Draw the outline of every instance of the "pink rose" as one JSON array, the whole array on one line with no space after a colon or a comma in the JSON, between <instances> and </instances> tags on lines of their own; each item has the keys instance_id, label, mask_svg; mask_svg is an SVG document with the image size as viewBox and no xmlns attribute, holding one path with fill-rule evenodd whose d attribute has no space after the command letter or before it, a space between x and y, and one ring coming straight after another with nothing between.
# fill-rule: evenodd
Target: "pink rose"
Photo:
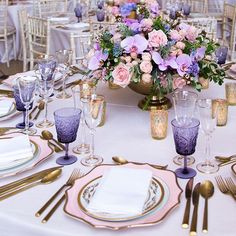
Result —
<instances>
[{"instance_id":1,"label":"pink rose","mask_svg":"<svg viewBox=\"0 0 236 236\"><path fill-rule=\"evenodd\" d=\"M183 50L185 47L185 43L181 42L177 42L176 45L177 48Z\"/></svg>"},{"instance_id":2,"label":"pink rose","mask_svg":"<svg viewBox=\"0 0 236 236\"><path fill-rule=\"evenodd\" d=\"M164 46L166 45L168 41L167 37L163 31L161 30L156 31L156 30L151 31L153 32L148 33L148 37L149 37L148 41L150 46L153 47L157 47Z\"/></svg>"},{"instance_id":3,"label":"pink rose","mask_svg":"<svg viewBox=\"0 0 236 236\"><path fill-rule=\"evenodd\" d=\"M142 75L142 81L145 83L150 83L152 78L153 77L149 74L146 74L146 73Z\"/></svg>"},{"instance_id":4,"label":"pink rose","mask_svg":"<svg viewBox=\"0 0 236 236\"><path fill-rule=\"evenodd\" d=\"M147 52L144 52L142 55L142 60L151 61L151 54Z\"/></svg>"},{"instance_id":5,"label":"pink rose","mask_svg":"<svg viewBox=\"0 0 236 236\"><path fill-rule=\"evenodd\" d=\"M187 31L184 29L183 29L179 31L179 34L181 38L181 40L185 38L187 34Z\"/></svg>"},{"instance_id":6,"label":"pink rose","mask_svg":"<svg viewBox=\"0 0 236 236\"><path fill-rule=\"evenodd\" d=\"M132 60L133 59L129 56L126 56L125 59L126 63L130 63Z\"/></svg>"},{"instance_id":7,"label":"pink rose","mask_svg":"<svg viewBox=\"0 0 236 236\"><path fill-rule=\"evenodd\" d=\"M182 40L182 37L177 30L171 30L170 33L170 38L173 40L178 41Z\"/></svg>"},{"instance_id":8,"label":"pink rose","mask_svg":"<svg viewBox=\"0 0 236 236\"><path fill-rule=\"evenodd\" d=\"M198 36L199 32L198 34L198 29L196 27L192 26L190 26L187 32L187 33L186 37L189 41L194 42Z\"/></svg>"},{"instance_id":9,"label":"pink rose","mask_svg":"<svg viewBox=\"0 0 236 236\"><path fill-rule=\"evenodd\" d=\"M142 61L140 65L140 68L142 72L149 74L152 72L153 67L150 61Z\"/></svg>"},{"instance_id":10,"label":"pink rose","mask_svg":"<svg viewBox=\"0 0 236 236\"><path fill-rule=\"evenodd\" d=\"M173 81L173 85L172 83L173 89L182 89L186 84L186 82L183 78L179 77L178 78L174 78Z\"/></svg>"},{"instance_id":11,"label":"pink rose","mask_svg":"<svg viewBox=\"0 0 236 236\"><path fill-rule=\"evenodd\" d=\"M117 65L112 73L113 79L113 83L120 86L124 88L130 83L131 78L130 67L129 67L126 65L122 63L121 63Z\"/></svg>"},{"instance_id":12,"label":"pink rose","mask_svg":"<svg viewBox=\"0 0 236 236\"><path fill-rule=\"evenodd\" d=\"M144 19L140 22L142 30L145 31L151 31L152 29L153 22L150 18L148 19Z\"/></svg>"},{"instance_id":13,"label":"pink rose","mask_svg":"<svg viewBox=\"0 0 236 236\"><path fill-rule=\"evenodd\" d=\"M113 6L111 12L113 15L117 16L120 12L119 8L117 6Z\"/></svg>"}]
</instances>

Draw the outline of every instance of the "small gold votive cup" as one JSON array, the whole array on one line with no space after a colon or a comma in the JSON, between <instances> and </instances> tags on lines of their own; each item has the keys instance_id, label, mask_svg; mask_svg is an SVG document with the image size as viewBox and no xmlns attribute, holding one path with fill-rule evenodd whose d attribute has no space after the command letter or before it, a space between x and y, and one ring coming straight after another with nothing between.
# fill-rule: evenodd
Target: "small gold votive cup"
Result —
<instances>
[{"instance_id":1,"label":"small gold votive cup","mask_svg":"<svg viewBox=\"0 0 236 236\"><path fill-rule=\"evenodd\" d=\"M225 126L227 124L228 114L228 104L227 100L223 99L214 99L212 102L212 111L213 115L216 114L217 118L217 126Z\"/></svg>"},{"instance_id":2,"label":"small gold votive cup","mask_svg":"<svg viewBox=\"0 0 236 236\"><path fill-rule=\"evenodd\" d=\"M162 139L166 138L167 134L168 122L168 111L164 110L161 110L151 109L150 113L151 125L151 134L153 139L161 140Z\"/></svg>"},{"instance_id":3,"label":"small gold votive cup","mask_svg":"<svg viewBox=\"0 0 236 236\"><path fill-rule=\"evenodd\" d=\"M95 118L98 114L99 109L101 105L102 112L101 117L101 118L100 122L98 126L99 127L103 126L105 124L106 116L106 103L105 99L103 95L95 95L96 99L93 100L92 98L91 102L93 103L93 115Z\"/></svg>"},{"instance_id":4,"label":"small gold votive cup","mask_svg":"<svg viewBox=\"0 0 236 236\"><path fill-rule=\"evenodd\" d=\"M80 89L80 98L83 99L90 99L92 94L95 93L95 86L93 82L85 80L84 80L79 83Z\"/></svg>"},{"instance_id":5,"label":"small gold votive cup","mask_svg":"<svg viewBox=\"0 0 236 236\"><path fill-rule=\"evenodd\" d=\"M225 86L226 96L227 102L228 100L228 105L236 105L236 83L226 83Z\"/></svg>"},{"instance_id":6,"label":"small gold votive cup","mask_svg":"<svg viewBox=\"0 0 236 236\"><path fill-rule=\"evenodd\" d=\"M205 77L200 77L199 76L198 81L201 85L203 90L204 89L208 89L209 87L209 80L204 78Z\"/></svg>"}]
</instances>

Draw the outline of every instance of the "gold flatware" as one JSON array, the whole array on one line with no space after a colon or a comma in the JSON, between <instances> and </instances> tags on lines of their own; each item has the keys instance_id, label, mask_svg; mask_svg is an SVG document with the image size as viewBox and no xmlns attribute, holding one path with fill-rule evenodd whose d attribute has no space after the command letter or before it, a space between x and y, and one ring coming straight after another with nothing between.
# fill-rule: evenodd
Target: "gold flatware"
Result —
<instances>
[{"instance_id":1,"label":"gold flatware","mask_svg":"<svg viewBox=\"0 0 236 236\"><path fill-rule=\"evenodd\" d=\"M50 141L53 140L58 146L64 150L65 150L65 146L63 145L55 139L54 139L53 135L50 131L46 130L43 130L41 133L42 137L46 140Z\"/></svg>"},{"instance_id":2,"label":"gold flatware","mask_svg":"<svg viewBox=\"0 0 236 236\"><path fill-rule=\"evenodd\" d=\"M198 213L199 197L200 183L197 183L194 188L193 193L192 200L194 207L192 218L190 230L190 236L195 236L197 233L197 223Z\"/></svg>"},{"instance_id":3,"label":"gold flatware","mask_svg":"<svg viewBox=\"0 0 236 236\"><path fill-rule=\"evenodd\" d=\"M1 127L0 130L0 135L4 135L5 134L9 131L11 130L20 131L20 130L15 127Z\"/></svg>"},{"instance_id":4,"label":"gold flatware","mask_svg":"<svg viewBox=\"0 0 236 236\"><path fill-rule=\"evenodd\" d=\"M34 118L32 119L35 120L36 120L40 114L43 109L44 111L45 103L46 102L41 101L38 106L38 111Z\"/></svg>"},{"instance_id":5,"label":"gold flatware","mask_svg":"<svg viewBox=\"0 0 236 236\"><path fill-rule=\"evenodd\" d=\"M233 181L232 178L228 177L229 178L225 178L225 179L228 189L233 196L236 201L236 186Z\"/></svg>"},{"instance_id":6,"label":"gold flatware","mask_svg":"<svg viewBox=\"0 0 236 236\"><path fill-rule=\"evenodd\" d=\"M49 146L57 153L64 151L63 150L53 143L49 141L48 142L48 146Z\"/></svg>"},{"instance_id":7,"label":"gold flatware","mask_svg":"<svg viewBox=\"0 0 236 236\"><path fill-rule=\"evenodd\" d=\"M9 90L0 89L0 94L9 95L7 96L12 96L13 98L13 91Z\"/></svg>"},{"instance_id":8,"label":"gold flatware","mask_svg":"<svg viewBox=\"0 0 236 236\"><path fill-rule=\"evenodd\" d=\"M223 162L227 162L233 160L231 159L236 159L236 155L232 155L227 157L221 156L215 156L215 159L218 161Z\"/></svg>"},{"instance_id":9,"label":"gold flatware","mask_svg":"<svg viewBox=\"0 0 236 236\"><path fill-rule=\"evenodd\" d=\"M80 83L80 80L77 80L66 84L66 88L68 88L72 86L77 85ZM55 90L60 91L64 90L63 89L63 86L60 87L56 89L55 87Z\"/></svg>"},{"instance_id":10,"label":"gold flatware","mask_svg":"<svg viewBox=\"0 0 236 236\"><path fill-rule=\"evenodd\" d=\"M15 181L2 186L0 186L0 194L4 193L5 192L10 190L11 191L17 188L23 187L21 186L27 184L28 184L43 178L44 176L53 171L57 169L61 168L63 167L59 166L57 167L49 168L31 175L21 179Z\"/></svg>"},{"instance_id":11,"label":"gold flatware","mask_svg":"<svg viewBox=\"0 0 236 236\"><path fill-rule=\"evenodd\" d=\"M224 162L219 163L218 166L221 167L231 164L236 162L235 158L234 160L233 158L232 160Z\"/></svg>"},{"instance_id":12,"label":"gold flatware","mask_svg":"<svg viewBox=\"0 0 236 236\"><path fill-rule=\"evenodd\" d=\"M231 193L228 188L223 179L221 176L216 176L215 179L220 191L225 194L230 194L236 201L236 196L235 196L232 194Z\"/></svg>"},{"instance_id":13,"label":"gold flatware","mask_svg":"<svg viewBox=\"0 0 236 236\"><path fill-rule=\"evenodd\" d=\"M29 114L29 119L32 119L32 114L38 109L38 105L36 105Z\"/></svg>"},{"instance_id":14,"label":"gold flatware","mask_svg":"<svg viewBox=\"0 0 236 236\"><path fill-rule=\"evenodd\" d=\"M192 195L193 181L195 179L191 178L186 185L185 193L186 203L184 215L182 223L182 227L184 228L188 228L189 226L189 219L191 204L191 197Z\"/></svg>"},{"instance_id":15,"label":"gold flatware","mask_svg":"<svg viewBox=\"0 0 236 236\"><path fill-rule=\"evenodd\" d=\"M46 209L54 200L65 187L69 187L73 185L74 181L82 175L80 171L81 170L75 169L74 169L72 173L66 183L60 187L56 193L45 203L35 215L37 217L39 217ZM48 217L47 219L49 219Z\"/></svg>"},{"instance_id":16,"label":"gold flatware","mask_svg":"<svg viewBox=\"0 0 236 236\"><path fill-rule=\"evenodd\" d=\"M121 165L124 164L132 163L135 164L147 164L149 163L147 163L131 162L122 157L121 157L116 156L112 157L112 160L116 163ZM153 167L153 168L160 169L167 169L168 165L163 166L161 165L149 164L149 165Z\"/></svg>"},{"instance_id":17,"label":"gold flatware","mask_svg":"<svg viewBox=\"0 0 236 236\"><path fill-rule=\"evenodd\" d=\"M201 196L205 199L204 213L203 222L202 231L205 233L209 232L208 231L208 198L212 197L214 193L214 186L212 182L208 180L207 180L202 183L201 182L200 188L200 192Z\"/></svg>"},{"instance_id":18,"label":"gold flatware","mask_svg":"<svg viewBox=\"0 0 236 236\"><path fill-rule=\"evenodd\" d=\"M45 176L41 179L36 181L21 188L6 194L0 197L0 201L1 201L17 194L28 189L40 184L48 184L53 182L54 181L61 175L62 169L58 169L54 170Z\"/></svg>"}]
</instances>

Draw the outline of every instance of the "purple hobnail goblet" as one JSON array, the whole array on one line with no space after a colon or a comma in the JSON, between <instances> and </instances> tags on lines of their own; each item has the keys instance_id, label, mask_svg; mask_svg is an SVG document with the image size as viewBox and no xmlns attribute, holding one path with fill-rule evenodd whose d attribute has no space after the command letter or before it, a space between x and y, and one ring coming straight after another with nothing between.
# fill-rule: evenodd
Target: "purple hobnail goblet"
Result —
<instances>
[{"instance_id":1,"label":"purple hobnail goblet","mask_svg":"<svg viewBox=\"0 0 236 236\"><path fill-rule=\"evenodd\" d=\"M105 11L103 10L98 10L96 13L98 23L99 22L103 22L105 19Z\"/></svg>"},{"instance_id":2,"label":"purple hobnail goblet","mask_svg":"<svg viewBox=\"0 0 236 236\"><path fill-rule=\"evenodd\" d=\"M75 10L74 8L75 15L78 19L78 24L82 19L82 6L79 4L77 4Z\"/></svg>"},{"instance_id":3,"label":"purple hobnail goblet","mask_svg":"<svg viewBox=\"0 0 236 236\"><path fill-rule=\"evenodd\" d=\"M183 6L182 10L183 8L183 13L186 17L190 15L191 11L191 6L187 4L183 5Z\"/></svg>"},{"instance_id":4,"label":"purple hobnail goblet","mask_svg":"<svg viewBox=\"0 0 236 236\"><path fill-rule=\"evenodd\" d=\"M56 110L54 113L55 124L56 128L57 136L59 142L64 143L66 148L65 155L60 157L56 160L56 163L60 165L68 165L72 164L77 161L77 157L73 155L69 155L68 153L69 147L69 143L71 143L75 141L77 136L77 133L79 126L81 114L81 110L80 109L70 108L61 108L63 109Z\"/></svg>"},{"instance_id":5,"label":"purple hobnail goblet","mask_svg":"<svg viewBox=\"0 0 236 236\"><path fill-rule=\"evenodd\" d=\"M16 104L16 108L18 111L22 111L23 115L23 122L18 123L17 125L16 123L16 128L21 129L25 129L25 121L26 111L25 107L20 98L19 89L17 85L14 85L13 88L14 97ZM29 127L32 127L33 126L33 122L29 122ZM31 110L33 105L33 102L30 106L29 110Z\"/></svg>"},{"instance_id":6,"label":"purple hobnail goblet","mask_svg":"<svg viewBox=\"0 0 236 236\"><path fill-rule=\"evenodd\" d=\"M196 171L194 169L190 168L187 167L187 156L192 155L195 151L196 144L197 140L199 127L200 123L198 119L192 118L188 125L184 126L182 126L178 123L176 119L172 120L171 125L172 123L172 127L175 144L176 150L176 152L184 157L184 167L182 168L178 168L175 172L177 177L184 179L192 178L196 175Z\"/></svg>"},{"instance_id":7,"label":"purple hobnail goblet","mask_svg":"<svg viewBox=\"0 0 236 236\"><path fill-rule=\"evenodd\" d=\"M222 46L218 48L215 53L217 62L219 65L222 65L226 63L228 52L228 47L224 46Z\"/></svg>"}]
</instances>

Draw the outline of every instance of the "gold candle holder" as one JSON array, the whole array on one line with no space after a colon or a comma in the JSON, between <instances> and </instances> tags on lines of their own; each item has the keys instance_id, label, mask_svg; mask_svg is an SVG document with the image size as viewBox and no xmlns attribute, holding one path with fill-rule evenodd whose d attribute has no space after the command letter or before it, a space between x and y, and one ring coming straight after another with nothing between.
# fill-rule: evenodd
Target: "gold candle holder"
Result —
<instances>
[{"instance_id":1,"label":"gold candle holder","mask_svg":"<svg viewBox=\"0 0 236 236\"><path fill-rule=\"evenodd\" d=\"M201 85L203 90L204 89L208 89L209 87L209 80L204 78L205 77L200 77L199 76L198 81Z\"/></svg>"},{"instance_id":2,"label":"gold candle holder","mask_svg":"<svg viewBox=\"0 0 236 236\"><path fill-rule=\"evenodd\" d=\"M85 81L81 81L79 84L80 88L80 98L83 99L90 99L92 94L94 93L95 87L94 83L90 81L84 80Z\"/></svg>"},{"instance_id":3,"label":"gold candle holder","mask_svg":"<svg viewBox=\"0 0 236 236\"><path fill-rule=\"evenodd\" d=\"M216 113L217 119L217 126L225 126L227 122L228 116L228 104L227 100L223 99L214 99L212 102L212 111L214 116Z\"/></svg>"},{"instance_id":4,"label":"gold candle holder","mask_svg":"<svg viewBox=\"0 0 236 236\"><path fill-rule=\"evenodd\" d=\"M226 98L228 102L229 105L236 105L236 83L226 83L225 86L226 94Z\"/></svg>"},{"instance_id":5,"label":"gold candle holder","mask_svg":"<svg viewBox=\"0 0 236 236\"><path fill-rule=\"evenodd\" d=\"M166 138L167 134L168 120L168 111L164 110L157 110L153 109L150 111L151 125L151 134L153 139L161 140L162 139Z\"/></svg>"}]
</instances>

